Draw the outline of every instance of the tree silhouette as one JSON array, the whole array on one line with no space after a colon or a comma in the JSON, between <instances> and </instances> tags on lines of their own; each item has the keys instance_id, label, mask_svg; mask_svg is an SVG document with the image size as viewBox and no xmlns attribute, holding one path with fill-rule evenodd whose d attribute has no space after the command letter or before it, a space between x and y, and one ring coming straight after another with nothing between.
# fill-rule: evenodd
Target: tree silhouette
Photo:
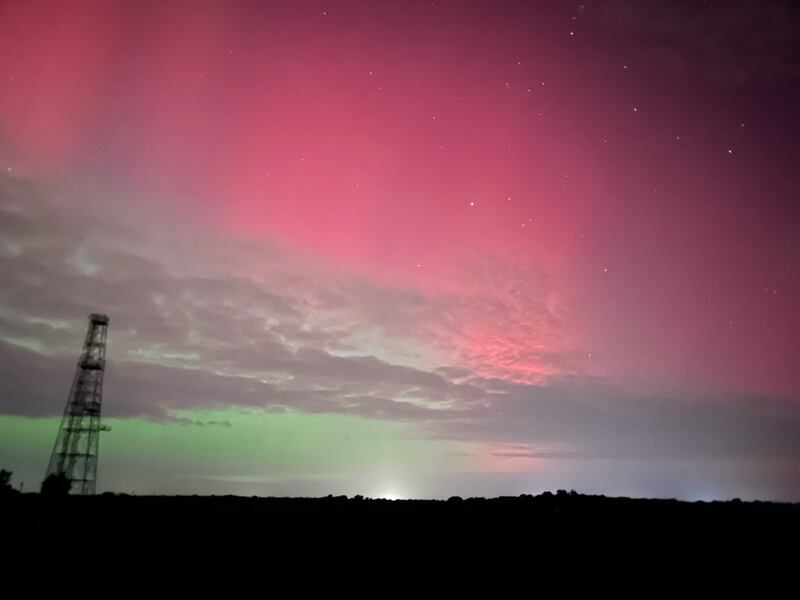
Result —
<instances>
[{"instance_id":1,"label":"tree silhouette","mask_svg":"<svg viewBox=\"0 0 800 600\"><path fill-rule=\"evenodd\" d=\"M64 496L68 495L72 484L70 480L62 473L49 475L43 482L41 488L41 494L44 495L53 497Z\"/></svg>"},{"instance_id":2,"label":"tree silhouette","mask_svg":"<svg viewBox=\"0 0 800 600\"><path fill-rule=\"evenodd\" d=\"M0 495L9 495L16 492L11 485L10 481L13 473L8 470L2 469L0 472Z\"/></svg>"}]
</instances>

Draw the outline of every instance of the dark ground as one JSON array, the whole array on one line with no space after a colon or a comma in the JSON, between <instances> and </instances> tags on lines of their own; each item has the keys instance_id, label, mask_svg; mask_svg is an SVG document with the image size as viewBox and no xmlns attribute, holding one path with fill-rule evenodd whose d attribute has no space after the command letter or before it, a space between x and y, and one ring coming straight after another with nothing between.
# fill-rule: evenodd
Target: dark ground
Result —
<instances>
[{"instance_id":1,"label":"dark ground","mask_svg":"<svg viewBox=\"0 0 800 600\"><path fill-rule=\"evenodd\" d=\"M609 569L634 574L640 570L707 573L722 564L726 581L757 569L771 579L795 577L800 573L800 504L733 502L690 503L667 500L638 500L563 493L492 499L452 499L448 501L393 501L344 498L298 499L232 497L156 497L113 495L55 498L29 494L0 498L0 521L5 555L2 564L8 574L18 565L58 563L65 569L75 559L81 568L151 573L166 569L197 575L225 572L380 574L410 576L449 573L462 579L472 574L569 572L574 574Z\"/></svg>"}]
</instances>

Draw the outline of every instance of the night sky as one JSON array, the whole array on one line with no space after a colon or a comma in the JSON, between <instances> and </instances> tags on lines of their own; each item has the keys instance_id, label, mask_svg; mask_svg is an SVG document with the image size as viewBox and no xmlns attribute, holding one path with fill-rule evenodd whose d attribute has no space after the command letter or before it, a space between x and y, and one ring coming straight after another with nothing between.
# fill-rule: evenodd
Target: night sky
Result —
<instances>
[{"instance_id":1,"label":"night sky","mask_svg":"<svg viewBox=\"0 0 800 600\"><path fill-rule=\"evenodd\" d=\"M505 2L429 1L4 1L0 8L0 464L28 489L39 489L91 311L111 318L103 411L112 431L102 434L97 491L430 497L531 493L562 488L609 495L800 500L800 6L791 1L611 0Z\"/></svg>"}]
</instances>

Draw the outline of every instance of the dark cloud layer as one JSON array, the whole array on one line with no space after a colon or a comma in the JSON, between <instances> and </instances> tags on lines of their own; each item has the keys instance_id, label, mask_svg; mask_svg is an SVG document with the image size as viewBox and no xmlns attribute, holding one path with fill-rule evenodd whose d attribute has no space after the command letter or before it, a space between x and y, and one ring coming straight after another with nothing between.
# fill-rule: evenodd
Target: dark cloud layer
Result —
<instances>
[{"instance_id":1,"label":"dark cloud layer","mask_svg":"<svg viewBox=\"0 0 800 600\"><path fill-rule=\"evenodd\" d=\"M0 180L0 410L5 414L37 416L60 414L85 325L85 314L102 309L111 315L106 415L180 421L182 410L236 408L345 414L415 423L423 435L492 445L494 456L509 458L676 459L800 461L800 406L785 399L762 397L724 397L636 392L576 372L553 376L537 385L487 377L461 365L444 365L432 371L372 353L360 345L359 331L376 331L388 341L395 335L413 343L434 330L424 319L447 320L446 307L415 291L383 288L343 274L321 275L275 249L261 248L257 261L266 277L239 272L235 247L209 244L207 248L187 247L165 227L162 237L146 246L138 245L137 226L117 215L72 213L57 202L57 192L5 175ZM551 319L544 297L536 319ZM459 335L457 321L447 336Z\"/></svg>"}]
</instances>

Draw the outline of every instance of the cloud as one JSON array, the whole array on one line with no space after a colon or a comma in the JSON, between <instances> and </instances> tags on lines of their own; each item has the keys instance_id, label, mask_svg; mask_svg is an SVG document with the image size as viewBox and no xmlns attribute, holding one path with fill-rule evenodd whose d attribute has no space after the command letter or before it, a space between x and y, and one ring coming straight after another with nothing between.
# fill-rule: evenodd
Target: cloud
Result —
<instances>
[{"instance_id":1,"label":"cloud","mask_svg":"<svg viewBox=\"0 0 800 600\"><path fill-rule=\"evenodd\" d=\"M143 207L136 207L151 236L142 236L141 225L122 208L106 211L77 210L81 205L59 200L57 191L5 175L0 181L0 412L41 417L62 412L89 312L102 311L111 315L104 415L181 421L181 413L199 408L334 413L413 423L420 435L472 443L503 459L739 459L743 460L800 459L800 404L766 397L716 397L628 390L570 367L566 352L559 351L559 311L545 279L510 269L495 269L485 288L478 285L486 269L479 264L467 275L464 298L430 296L420 291L381 286L271 245L238 244L205 231L189 236L176 231L168 219L147 221ZM405 346L422 348L443 361L420 366ZM227 425L191 420L194 425Z\"/></svg>"},{"instance_id":2,"label":"cloud","mask_svg":"<svg viewBox=\"0 0 800 600\"><path fill-rule=\"evenodd\" d=\"M551 379L546 385L527 385L510 382L496 384L491 403L473 411L471 420L446 424L448 436L466 440L481 439L507 445L524 444L515 451L541 456L543 452L555 452L568 456L597 459L735 458L740 459L800 459L800 405L789 400L763 397L729 396L722 397L629 391L601 379L580 376Z\"/></svg>"}]
</instances>

